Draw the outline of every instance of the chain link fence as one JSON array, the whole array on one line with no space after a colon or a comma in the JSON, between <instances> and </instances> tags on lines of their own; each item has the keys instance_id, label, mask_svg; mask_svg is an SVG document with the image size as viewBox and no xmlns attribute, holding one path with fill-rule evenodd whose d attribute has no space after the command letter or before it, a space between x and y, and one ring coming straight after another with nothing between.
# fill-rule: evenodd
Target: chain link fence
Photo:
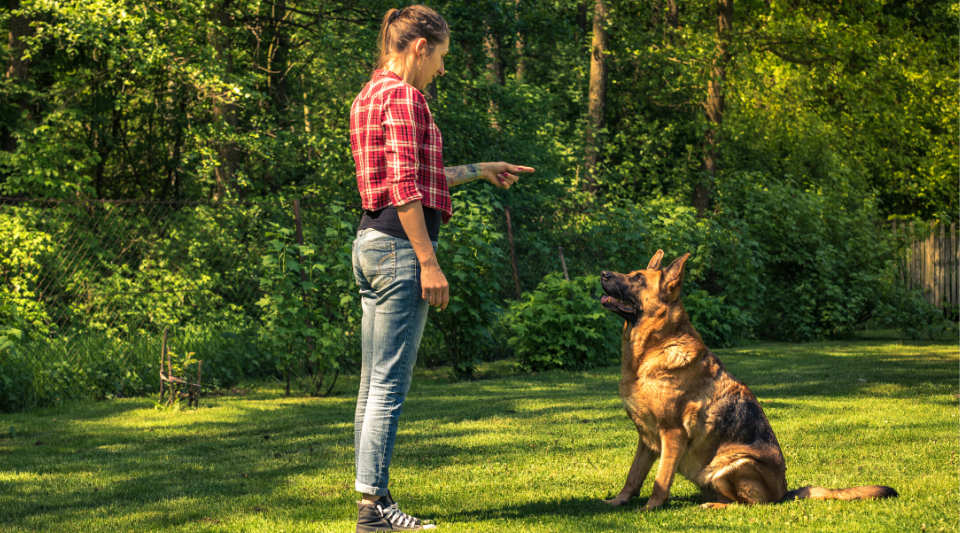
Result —
<instances>
[{"instance_id":1,"label":"chain link fence","mask_svg":"<svg viewBox=\"0 0 960 533\"><path fill-rule=\"evenodd\" d=\"M260 263L273 224L292 229L296 227L293 201L225 202L59 200L0 198L0 329L17 315L24 324L25 338L19 345L21 373L29 374L37 384L39 399L17 398L15 403L54 403L76 397L106 397L148 393L157 389L156 374L163 332L168 329L172 350L196 353L212 383L232 383L243 378L263 378L277 375L276 365L261 342ZM498 240L506 262L499 269L505 274L498 298L505 303L519 298L519 291L533 291L546 273L595 274L606 259L595 235L579 231L578 224L592 215L573 211L537 212L520 208L508 223L509 209L497 212L502 233L511 237ZM314 198L298 199L303 234L309 243L323 238L329 207ZM429 366L445 363L446 350L442 335L428 327L421 346L420 361ZM362 211L349 207L343 217L355 226ZM0 373L10 374L12 360L0 360ZM359 353L354 361L345 361L348 371L359 365ZM0 394L17 395L16 388L9 388Z\"/></svg>"}]
</instances>

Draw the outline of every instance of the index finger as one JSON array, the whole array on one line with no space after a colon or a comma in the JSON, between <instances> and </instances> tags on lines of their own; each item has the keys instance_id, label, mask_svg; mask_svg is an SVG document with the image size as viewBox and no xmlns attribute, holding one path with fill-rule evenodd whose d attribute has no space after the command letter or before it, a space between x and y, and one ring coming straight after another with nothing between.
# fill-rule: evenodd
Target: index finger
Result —
<instances>
[{"instance_id":1,"label":"index finger","mask_svg":"<svg viewBox=\"0 0 960 533\"><path fill-rule=\"evenodd\" d=\"M512 172L532 173L536 170L532 167L522 166L507 164L507 171Z\"/></svg>"}]
</instances>

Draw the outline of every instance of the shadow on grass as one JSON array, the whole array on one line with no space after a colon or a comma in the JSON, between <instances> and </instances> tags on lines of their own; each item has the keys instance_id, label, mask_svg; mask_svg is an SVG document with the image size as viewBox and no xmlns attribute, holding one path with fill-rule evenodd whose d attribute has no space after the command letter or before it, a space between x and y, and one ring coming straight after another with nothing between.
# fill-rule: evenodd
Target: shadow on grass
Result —
<instances>
[{"instance_id":1,"label":"shadow on grass","mask_svg":"<svg viewBox=\"0 0 960 533\"><path fill-rule=\"evenodd\" d=\"M107 507L115 515L143 513L146 503L153 518L143 518L146 530L203 518L204 511L186 512L168 503L190 497L202 502L228 499L232 505L261 500L286 510L314 509L322 502L340 502L347 493L352 499L353 423L356 380L350 380L351 388L339 397L286 399L263 392L247 396L207 399L205 405L225 411L220 420L189 420L209 412L159 413L152 411L152 399L97 403L30 414L5 416L2 420L19 424L28 419L35 428L17 438L0 439L4 470L38 474L23 481L0 481L0 494L57 494L53 497L0 497L0 524L17 524L31 517L55 522ZM430 470L463 461L480 463L492 457L505 464L544 450L569 458L610 447L610 443L593 437L597 429L616 429L624 438L635 439L616 392L620 369L612 367L584 373L548 372L467 383L448 383L437 380L415 381L401 423L396 456L406 464ZM906 398L943 405L957 405L948 395L956 389L957 361L956 353L916 354L927 345L907 345L890 351L889 344L830 344L822 345L781 345L721 351L719 355L731 372L754 390L766 409L807 409L802 399ZM571 499L509 505L454 515L468 521L499 517L521 519L542 516L596 517L639 509L646 499L635 499L622 508L610 508L597 499ZM296 476L318 476L337 480L320 494L293 496L285 491ZM474 445L478 438L509 431L511 437ZM50 486L49 476L60 476L60 486ZM688 506L696 502L679 501L667 506ZM126 423L133 415L142 417L134 424ZM714 524L702 529L725 529ZM858 429L845 424L844 432ZM591 521L590 529L604 526Z\"/></svg>"}]
</instances>

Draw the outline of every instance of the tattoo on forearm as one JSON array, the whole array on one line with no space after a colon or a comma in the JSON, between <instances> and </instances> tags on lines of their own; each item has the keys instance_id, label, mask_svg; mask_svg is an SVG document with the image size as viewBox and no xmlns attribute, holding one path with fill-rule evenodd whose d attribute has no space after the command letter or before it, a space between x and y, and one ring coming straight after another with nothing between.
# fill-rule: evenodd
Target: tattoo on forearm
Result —
<instances>
[{"instance_id":1,"label":"tattoo on forearm","mask_svg":"<svg viewBox=\"0 0 960 533\"><path fill-rule=\"evenodd\" d=\"M479 164L469 164L467 165L452 167L445 167L444 171L449 188L450 187L470 182L475 180L481 177L481 170Z\"/></svg>"}]
</instances>

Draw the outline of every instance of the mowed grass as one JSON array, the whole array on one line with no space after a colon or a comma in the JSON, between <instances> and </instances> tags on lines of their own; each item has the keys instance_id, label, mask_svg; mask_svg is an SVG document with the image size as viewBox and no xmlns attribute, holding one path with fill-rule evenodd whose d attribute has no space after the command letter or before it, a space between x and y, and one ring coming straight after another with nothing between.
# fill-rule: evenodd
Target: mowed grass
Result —
<instances>
[{"instance_id":1,"label":"mowed grass","mask_svg":"<svg viewBox=\"0 0 960 533\"><path fill-rule=\"evenodd\" d=\"M784 450L790 489L809 484L834 487L881 483L898 489L901 498L879 501L839 502L808 501L710 511L700 509L697 488L678 476L670 501L661 511L637 512L651 493L651 477L638 497L619 509L599 502L620 490L636 447L636 431L627 420L617 394L619 367L583 373L512 374L505 363L486 369L488 379L450 384L440 372L418 372L402 417L392 473L391 489L407 512L432 519L448 532L793 531L957 531L958 523L958 349L956 344L885 341L858 341L793 345L768 343L717 352L724 363L757 394ZM245 394L205 399L201 409L176 412L154 410L152 399L127 399L0 416L0 531L114 532L121 531L353 532L357 495L353 489L353 416L357 378L342 380L332 398L282 397L280 386L255 386Z\"/></svg>"}]
</instances>

